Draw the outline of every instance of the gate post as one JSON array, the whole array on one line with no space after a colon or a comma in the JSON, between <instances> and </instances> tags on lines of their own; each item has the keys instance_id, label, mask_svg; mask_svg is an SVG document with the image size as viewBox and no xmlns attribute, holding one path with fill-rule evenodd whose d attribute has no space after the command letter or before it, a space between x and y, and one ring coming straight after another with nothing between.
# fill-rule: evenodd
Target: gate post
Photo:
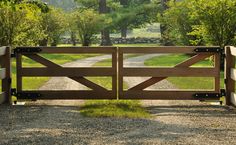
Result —
<instances>
[{"instance_id":1,"label":"gate post","mask_svg":"<svg viewBox=\"0 0 236 145\"><path fill-rule=\"evenodd\" d=\"M232 49L234 48L235 49L234 52L236 52L236 48L230 46L226 46L225 49L225 56L226 54L225 61L225 70L224 75L225 81L226 97L226 105L236 105L235 102L231 102L233 101L232 97L234 97L235 87L235 82L234 80L236 77L234 74L234 69L232 68L235 68L235 56L233 55L236 55L232 53Z\"/></svg>"},{"instance_id":2,"label":"gate post","mask_svg":"<svg viewBox=\"0 0 236 145\"><path fill-rule=\"evenodd\" d=\"M9 106L12 102L11 91L11 82L12 84L11 79L11 48L9 47L2 47L2 49L5 49L5 54L1 56L0 55L1 59L1 66L5 71L4 70L4 75L1 75L5 77L2 77L2 101L0 97L1 104L2 103L9 104Z\"/></svg>"}]
</instances>

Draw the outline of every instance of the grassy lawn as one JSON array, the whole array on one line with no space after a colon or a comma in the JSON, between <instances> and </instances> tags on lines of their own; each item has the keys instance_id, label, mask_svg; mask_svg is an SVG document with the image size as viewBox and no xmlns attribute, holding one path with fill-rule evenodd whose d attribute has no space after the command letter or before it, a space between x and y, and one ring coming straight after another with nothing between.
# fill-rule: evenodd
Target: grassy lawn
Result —
<instances>
[{"instance_id":1,"label":"grassy lawn","mask_svg":"<svg viewBox=\"0 0 236 145\"><path fill-rule=\"evenodd\" d=\"M136 100L87 100L80 110L81 114L88 117L109 117L128 118L149 118L150 114L141 106L141 102ZM100 84L102 86L106 87L107 89L111 89L111 78L107 77L102 79L100 78L88 78L91 80L95 82ZM95 64L94 66L107 66L111 65L111 59L106 59L108 60L101 61ZM124 88L128 88L127 84L124 84Z\"/></svg>"},{"instance_id":2,"label":"grassy lawn","mask_svg":"<svg viewBox=\"0 0 236 145\"><path fill-rule=\"evenodd\" d=\"M214 78L198 77L171 77L166 79L175 85L180 89L212 89L214 88L213 83L214 85ZM145 65L150 66L165 66L172 67L181 62L189 58L190 56L180 54L176 54L174 55L168 55L156 57L150 59L145 62ZM199 62L192 66L193 67L200 67L198 66L205 67L209 67L213 66L212 62L207 59L206 60ZM223 72L221 72L221 86L223 89Z\"/></svg>"}]
</instances>

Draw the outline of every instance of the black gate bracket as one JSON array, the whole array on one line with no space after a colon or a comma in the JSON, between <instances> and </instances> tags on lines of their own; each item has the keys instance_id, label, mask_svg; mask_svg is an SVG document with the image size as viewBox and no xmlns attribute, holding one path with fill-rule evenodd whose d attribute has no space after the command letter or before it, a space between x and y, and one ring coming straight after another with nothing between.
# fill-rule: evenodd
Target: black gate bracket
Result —
<instances>
[{"instance_id":1,"label":"black gate bracket","mask_svg":"<svg viewBox=\"0 0 236 145\"><path fill-rule=\"evenodd\" d=\"M38 98L42 96L42 94L38 93L34 93L20 92L16 92L18 91L14 88L12 88L11 91L11 95L17 97L17 99L26 99L24 100L31 99L32 101L36 101L37 99Z\"/></svg>"},{"instance_id":2,"label":"black gate bracket","mask_svg":"<svg viewBox=\"0 0 236 145\"><path fill-rule=\"evenodd\" d=\"M43 50L39 47L18 47L14 49L13 50L13 54L12 52L11 57L16 57L16 54L19 53L38 53L42 51Z\"/></svg>"},{"instance_id":3,"label":"black gate bracket","mask_svg":"<svg viewBox=\"0 0 236 145\"><path fill-rule=\"evenodd\" d=\"M221 89L220 92L221 93L198 93L194 94L194 97L199 98L199 100L204 100L204 98L209 98L207 99L211 98L209 99L213 98L211 99L217 99L217 100L226 95L225 89Z\"/></svg>"},{"instance_id":4,"label":"black gate bracket","mask_svg":"<svg viewBox=\"0 0 236 145\"><path fill-rule=\"evenodd\" d=\"M211 52L220 53L222 52L222 49L219 47L209 47L211 48L204 47L206 48L202 47L200 47L193 50L196 52L200 52L198 53L203 52L209 52L207 53Z\"/></svg>"}]
</instances>

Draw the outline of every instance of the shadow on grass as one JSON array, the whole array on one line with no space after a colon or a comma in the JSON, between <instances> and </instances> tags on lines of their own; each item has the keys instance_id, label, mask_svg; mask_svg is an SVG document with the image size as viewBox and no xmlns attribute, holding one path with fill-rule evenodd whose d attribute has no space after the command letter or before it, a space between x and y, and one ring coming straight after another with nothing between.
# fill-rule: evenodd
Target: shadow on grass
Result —
<instances>
[{"instance_id":1,"label":"shadow on grass","mask_svg":"<svg viewBox=\"0 0 236 145\"><path fill-rule=\"evenodd\" d=\"M224 143L225 141L221 139L229 137L229 134L236 134L236 130L233 126L235 123L235 111L230 111L222 107L204 106L155 106L147 108L147 109L155 111L153 115L157 115L156 119L120 118L108 117L104 118L86 117L80 115L80 107L70 106L47 106L43 105L39 106L34 105L28 106L8 106L0 105L0 144L61 144L140 144L177 144L175 143L184 144L202 144L200 143L211 144L213 139L216 144ZM221 127L219 128L194 125L186 125L184 122L180 124L174 122L170 123L159 121L158 120L158 116L164 113L170 113L169 116L174 113L177 113L174 115L183 115L188 116L189 111L198 116L224 117L223 122L225 123L225 127ZM235 143L236 138L231 138L226 142L230 144ZM128 106L119 104L118 106L126 110ZM213 108L210 111L208 107ZM212 118L212 122L214 122L214 118ZM191 142L193 138L195 142Z\"/></svg>"}]
</instances>

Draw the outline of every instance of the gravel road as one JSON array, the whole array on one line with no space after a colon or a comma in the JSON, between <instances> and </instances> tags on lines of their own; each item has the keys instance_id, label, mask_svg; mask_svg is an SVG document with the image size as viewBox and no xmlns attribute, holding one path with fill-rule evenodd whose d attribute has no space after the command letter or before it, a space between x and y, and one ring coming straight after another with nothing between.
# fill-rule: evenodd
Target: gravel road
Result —
<instances>
[{"instance_id":1,"label":"gravel road","mask_svg":"<svg viewBox=\"0 0 236 145\"><path fill-rule=\"evenodd\" d=\"M36 105L32 104L27 106L8 106L0 105L0 145L11 144L19 145L32 144L40 144L44 145L59 144L102 144L100 145L109 144L163 144L163 145L170 144L172 145L179 144L208 145L208 144L221 145L231 145L236 144L236 113L235 109L219 106L214 106L192 101L146 101L142 104L149 110L153 117L150 119L133 119L111 118L90 118L84 117L79 114L79 105L81 102L76 103L70 102L67 103L63 101L64 102L55 102L47 104L46 101L40 105ZM140 61L137 65L144 64L141 62L147 58L147 55L142 59L141 57L129 59L125 64L125 66L129 63ZM163 87L167 83L168 83L167 88L176 87L168 82L163 83L165 84L154 85L152 89ZM54 89L67 88L68 84L63 84L63 86ZM108 56L101 56L101 59L107 59ZM128 78L126 81L131 85L137 82L130 83ZM51 86L50 80L46 85ZM141 78L136 81L143 81ZM88 61L94 58L86 59ZM95 62L88 63L91 65ZM78 65L81 61L77 61ZM75 62L69 64L76 64ZM39 89L45 89L44 87Z\"/></svg>"}]
</instances>

